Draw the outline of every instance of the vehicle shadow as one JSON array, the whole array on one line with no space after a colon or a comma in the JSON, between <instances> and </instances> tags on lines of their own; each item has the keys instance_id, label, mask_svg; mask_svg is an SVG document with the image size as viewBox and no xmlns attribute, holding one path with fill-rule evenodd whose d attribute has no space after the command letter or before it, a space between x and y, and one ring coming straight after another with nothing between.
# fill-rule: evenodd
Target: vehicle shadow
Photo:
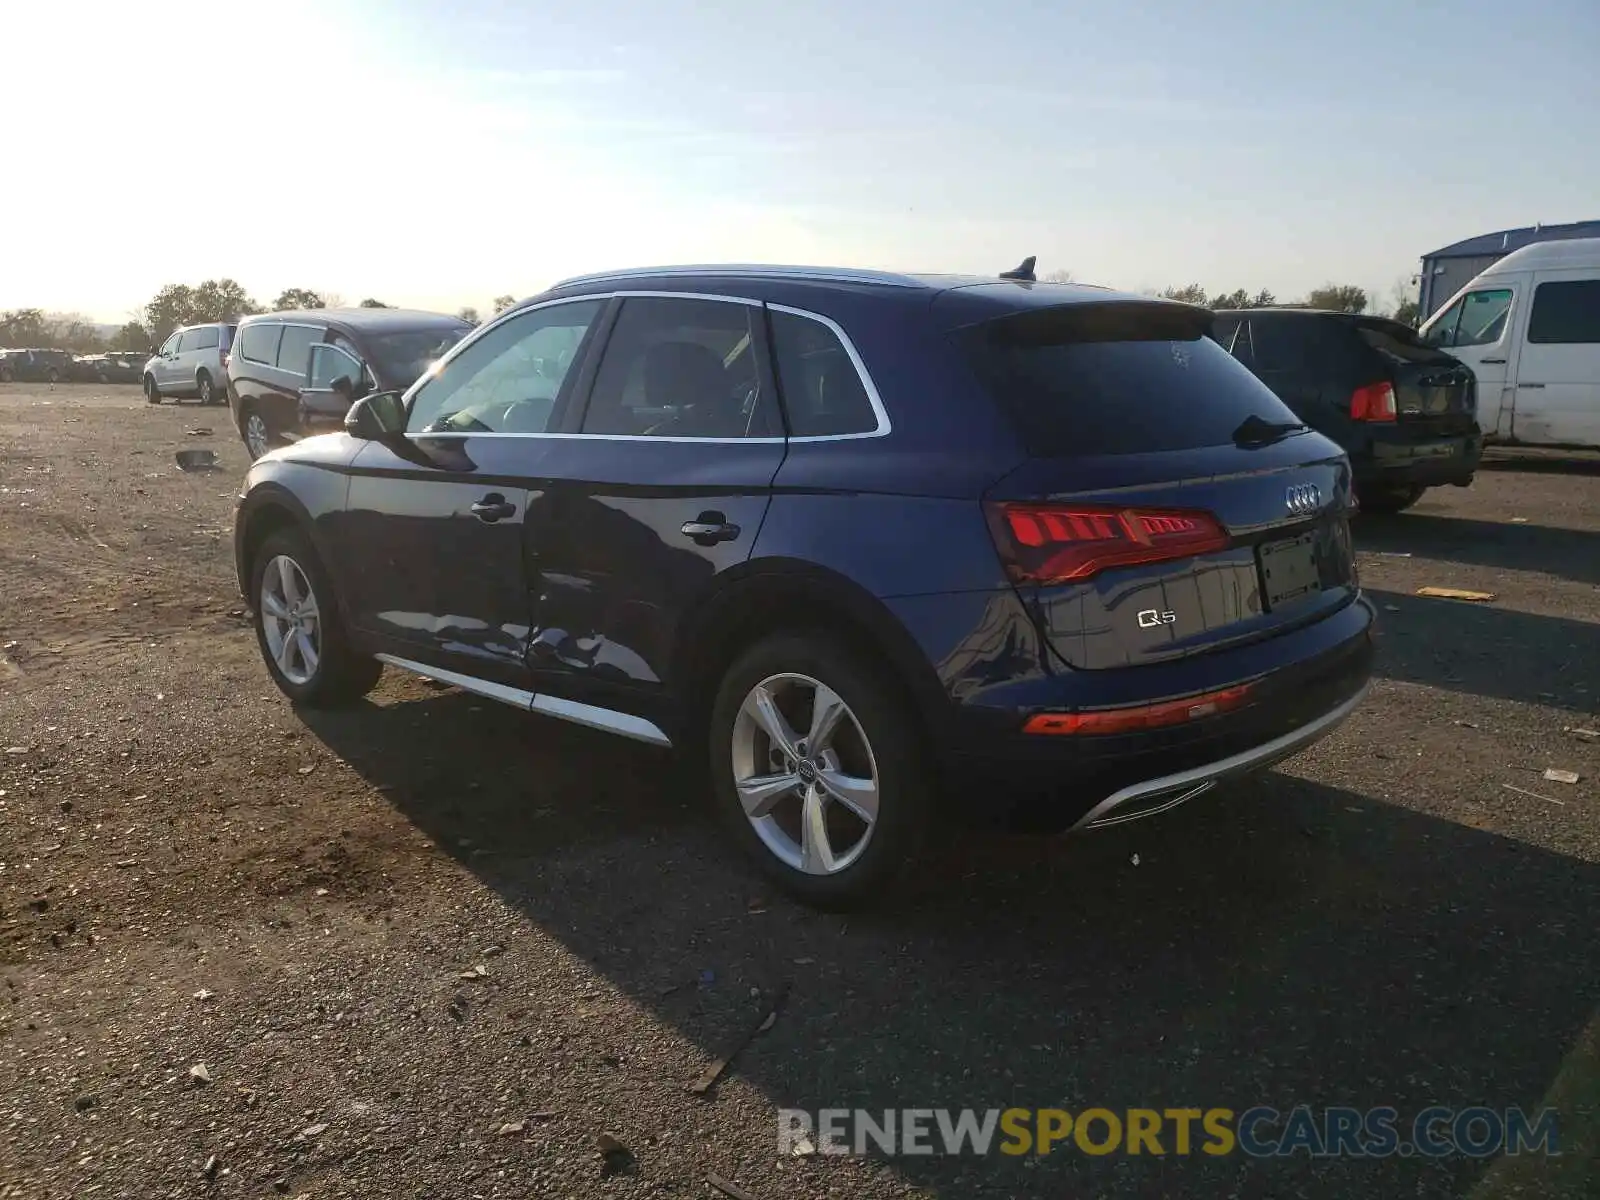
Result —
<instances>
[{"instance_id":1,"label":"vehicle shadow","mask_svg":"<svg viewBox=\"0 0 1600 1200\"><path fill-rule=\"evenodd\" d=\"M1486 453L1480 462L1478 470L1548 474L1600 475L1600 455L1581 452L1518 452L1509 448Z\"/></svg>"},{"instance_id":2,"label":"vehicle shadow","mask_svg":"<svg viewBox=\"0 0 1600 1200\"><path fill-rule=\"evenodd\" d=\"M1379 651L1374 669L1383 677L1455 691L1590 714L1600 710L1600 629L1588 622L1498 608L1491 605L1368 589L1365 594L1379 609Z\"/></svg>"},{"instance_id":3,"label":"vehicle shadow","mask_svg":"<svg viewBox=\"0 0 1600 1200\"><path fill-rule=\"evenodd\" d=\"M1546 526L1474 520L1404 512L1395 516L1362 515L1353 529L1358 551L1381 553L1410 553L1422 558L1553 575L1588 584L1600 584L1600 531L1575 530Z\"/></svg>"},{"instance_id":4,"label":"vehicle shadow","mask_svg":"<svg viewBox=\"0 0 1600 1200\"><path fill-rule=\"evenodd\" d=\"M447 693L389 706L303 715L316 734L531 923L583 958L629 998L714 1056L763 1012L747 991L793 987L779 1021L730 1068L779 1108L1224 1107L1391 1104L1407 1120L1428 1105L1536 1108L1600 993L1591 911L1600 886L1597 866L1292 776L1270 774L1164 816L1070 842L985 837L946 852L920 873L914 890L882 910L840 919L774 899L652 752ZM1094 1158L1066 1148L1048 1158L904 1157L874 1169L948 1199L1022 1195L1460 1196L1485 1167L1471 1159L1317 1160L1179 1155ZM835 1163L789 1164L785 1196L850 1187ZM481 764L468 791L458 764ZM719 986L691 986L709 966ZM418 710L426 710L427 739L415 735Z\"/></svg>"}]
</instances>

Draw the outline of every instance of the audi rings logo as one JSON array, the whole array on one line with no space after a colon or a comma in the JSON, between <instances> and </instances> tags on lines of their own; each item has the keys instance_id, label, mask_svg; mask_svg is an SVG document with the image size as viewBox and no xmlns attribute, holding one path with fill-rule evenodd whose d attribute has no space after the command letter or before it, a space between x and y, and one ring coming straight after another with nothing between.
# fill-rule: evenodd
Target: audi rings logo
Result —
<instances>
[{"instance_id":1,"label":"audi rings logo","mask_svg":"<svg viewBox=\"0 0 1600 1200\"><path fill-rule=\"evenodd\" d=\"M1289 487L1285 494L1285 506L1291 514L1306 515L1316 512L1322 505L1322 495L1319 487L1314 484L1302 484Z\"/></svg>"}]
</instances>

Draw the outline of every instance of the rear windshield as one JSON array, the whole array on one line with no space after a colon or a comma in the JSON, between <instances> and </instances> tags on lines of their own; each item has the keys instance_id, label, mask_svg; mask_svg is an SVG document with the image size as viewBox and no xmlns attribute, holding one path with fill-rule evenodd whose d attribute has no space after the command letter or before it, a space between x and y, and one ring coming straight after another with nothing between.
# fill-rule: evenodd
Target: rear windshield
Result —
<instances>
[{"instance_id":1,"label":"rear windshield","mask_svg":"<svg viewBox=\"0 0 1600 1200\"><path fill-rule=\"evenodd\" d=\"M1388 358L1403 363L1446 363L1455 361L1450 355L1421 341L1416 331L1398 322L1388 321L1360 321L1355 324L1359 334L1365 343Z\"/></svg>"},{"instance_id":2,"label":"rear windshield","mask_svg":"<svg viewBox=\"0 0 1600 1200\"><path fill-rule=\"evenodd\" d=\"M1103 305L1072 305L1009 316L966 329L962 334L979 376L1014 421L1030 454L1038 456L1099 455L1167 451L1232 444L1235 431L1251 415L1272 423L1296 423L1295 415L1261 382L1208 335L1210 313L1169 305L1122 302Z\"/></svg>"}]
</instances>

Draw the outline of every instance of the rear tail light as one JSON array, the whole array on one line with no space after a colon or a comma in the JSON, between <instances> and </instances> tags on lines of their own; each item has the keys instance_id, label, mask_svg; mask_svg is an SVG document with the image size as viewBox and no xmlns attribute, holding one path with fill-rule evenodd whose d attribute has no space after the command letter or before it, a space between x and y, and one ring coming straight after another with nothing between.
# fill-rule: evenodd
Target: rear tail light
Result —
<instances>
[{"instance_id":1,"label":"rear tail light","mask_svg":"<svg viewBox=\"0 0 1600 1200\"><path fill-rule=\"evenodd\" d=\"M1250 683L1222 690L1155 704L1067 713L1040 713L1030 717L1024 726L1024 733L1054 735L1097 735L1125 733L1168 727L1206 718L1237 709L1248 701L1252 688Z\"/></svg>"},{"instance_id":2,"label":"rear tail light","mask_svg":"<svg viewBox=\"0 0 1600 1200\"><path fill-rule=\"evenodd\" d=\"M1391 422L1396 420L1397 407L1392 383L1385 382L1358 388L1353 392L1350 402L1350 415L1353 420L1372 422Z\"/></svg>"},{"instance_id":3,"label":"rear tail light","mask_svg":"<svg viewBox=\"0 0 1600 1200\"><path fill-rule=\"evenodd\" d=\"M1181 559L1221 550L1231 543L1226 531L1211 513L1195 510L1124 509L1110 507L999 502L985 505L989 524L1009 576L1016 584L1050 584L1085 580L1106 569Z\"/></svg>"}]
</instances>

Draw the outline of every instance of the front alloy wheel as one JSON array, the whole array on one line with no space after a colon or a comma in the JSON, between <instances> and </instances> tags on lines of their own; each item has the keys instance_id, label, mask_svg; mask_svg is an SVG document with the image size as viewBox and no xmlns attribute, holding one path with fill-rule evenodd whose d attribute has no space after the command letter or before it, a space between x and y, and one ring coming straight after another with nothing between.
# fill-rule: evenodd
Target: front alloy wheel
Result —
<instances>
[{"instance_id":1,"label":"front alloy wheel","mask_svg":"<svg viewBox=\"0 0 1600 1200\"><path fill-rule=\"evenodd\" d=\"M288 682L297 686L308 686L315 676L322 656L321 618L315 593L303 569L289 556L281 554L269 560L263 572L259 600L263 633L267 650L278 670Z\"/></svg>"},{"instance_id":2,"label":"front alloy wheel","mask_svg":"<svg viewBox=\"0 0 1600 1200\"><path fill-rule=\"evenodd\" d=\"M733 779L746 817L760 841L785 866L809 875L833 875L852 866L868 846L877 823L879 791L878 770L872 748L855 715L838 694L818 680L802 674L784 673L761 680L748 693L736 716L731 743Z\"/></svg>"}]
</instances>

